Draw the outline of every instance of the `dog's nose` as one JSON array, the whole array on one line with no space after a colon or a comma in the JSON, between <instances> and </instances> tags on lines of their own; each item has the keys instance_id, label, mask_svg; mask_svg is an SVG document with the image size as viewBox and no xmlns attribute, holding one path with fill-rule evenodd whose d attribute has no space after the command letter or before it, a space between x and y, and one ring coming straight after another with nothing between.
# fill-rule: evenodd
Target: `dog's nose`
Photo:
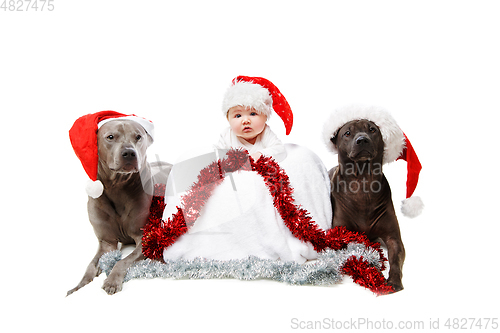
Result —
<instances>
[{"instance_id":1,"label":"dog's nose","mask_svg":"<svg viewBox=\"0 0 500 333\"><path fill-rule=\"evenodd\" d=\"M124 148L121 153L122 157L126 160L132 160L136 158L136 151L132 148Z\"/></svg>"},{"instance_id":2,"label":"dog's nose","mask_svg":"<svg viewBox=\"0 0 500 333\"><path fill-rule=\"evenodd\" d=\"M362 145L367 144L369 143L369 139L368 138L364 136L357 137L355 141L357 145Z\"/></svg>"}]
</instances>

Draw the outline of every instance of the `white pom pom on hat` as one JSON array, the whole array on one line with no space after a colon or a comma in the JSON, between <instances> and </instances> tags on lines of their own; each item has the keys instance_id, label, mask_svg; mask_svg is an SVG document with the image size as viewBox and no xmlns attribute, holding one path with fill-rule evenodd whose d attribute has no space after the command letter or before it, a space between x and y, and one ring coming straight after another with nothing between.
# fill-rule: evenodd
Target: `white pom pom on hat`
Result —
<instances>
[{"instance_id":1,"label":"white pom pom on hat","mask_svg":"<svg viewBox=\"0 0 500 333\"><path fill-rule=\"evenodd\" d=\"M399 127L394 119L385 109L373 106L356 105L353 105L335 110L326 121L323 128L323 138L328 150L338 154L337 147L332 143L331 139L336 136L342 126L351 121L365 119L373 122L379 127L384 143L384 148L383 165L403 158L407 163L406 199L402 201L401 211L406 216L412 218L417 216L422 212L424 205L420 197L412 196L417 186L420 172L422 168L421 164L410 142L405 134Z\"/></svg>"},{"instance_id":2,"label":"white pom pom on hat","mask_svg":"<svg viewBox=\"0 0 500 333\"><path fill-rule=\"evenodd\" d=\"M421 198L417 196L412 196L402 201L401 208L402 213L406 216L412 218L419 216L423 210L424 206L423 202Z\"/></svg>"},{"instance_id":3,"label":"white pom pom on hat","mask_svg":"<svg viewBox=\"0 0 500 333\"><path fill-rule=\"evenodd\" d=\"M261 77L239 76L233 79L232 84L225 93L222 105L222 112L226 117L229 109L235 106L253 107L258 112L264 114L269 118L274 110L282 120L285 125L286 135L290 135L289 134L293 125L293 114L290 105L277 87L270 81Z\"/></svg>"},{"instance_id":4,"label":"white pom pom on hat","mask_svg":"<svg viewBox=\"0 0 500 333\"><path fill-rule=\"evenodd\" d=\"M93 198L97 198L101 196L104 190L104 187L101 181L97 179L98 165L98 156L97 133L98 129L104 124L113 120L131 120L140 124L151 137L154 141L154 126L152 122L143 118L133 115L128 115L113 111L102 111L95 113L86 115L79 118L75 121L69 132L70 140L75 153L80 160L87 174L90 179L86 187L86 191L89 196Z\"/></svg>"},{"instance_id":5,"label":"white pom pom on hat","mask_svg":"<svg viewBox=\"0 0 500 333\"><path fill-rule=\"evenodd\" d=\"M100 180L96 180L94 181L89 179L87 183L85 188L87 195L95 199L101 196L104 191L104 187L101 181Z\"/></svg>"}]
</instances>

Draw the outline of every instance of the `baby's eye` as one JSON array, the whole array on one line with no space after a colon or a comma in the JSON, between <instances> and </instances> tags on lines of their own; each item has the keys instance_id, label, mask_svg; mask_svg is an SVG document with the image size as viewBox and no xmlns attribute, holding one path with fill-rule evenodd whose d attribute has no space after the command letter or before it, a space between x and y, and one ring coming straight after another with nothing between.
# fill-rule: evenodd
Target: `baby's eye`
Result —
<instances>
[{"instance_id":1,"label":"baby's eye","mask_svg":"<svg viewBox=\"0 0 500 333\"><path fill-rule=\"evenodd\" d=\"M251 114L251 116L255 116L258 114L255 112L251 112L250 116Z\"/></svg>"},{"instance_id":2,"label":"baby's eye","mask_svg":"<svg viewBox=\"0 0 500 333\"><path fill-rule=\"evenodd\" d=\"M242 117L241 116L240 114L237 114L233 117L238 118Z\"/></svg>"}]
</instances>

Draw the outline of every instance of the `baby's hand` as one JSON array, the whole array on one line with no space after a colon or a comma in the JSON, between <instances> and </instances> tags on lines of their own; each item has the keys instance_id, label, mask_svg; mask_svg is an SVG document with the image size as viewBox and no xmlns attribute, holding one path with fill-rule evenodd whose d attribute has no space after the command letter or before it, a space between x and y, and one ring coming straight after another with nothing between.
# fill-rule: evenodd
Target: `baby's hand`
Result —
<instances>
[{"instance_id":1,"label":"baby's hand","mask_svg":"<svg viewBox=\"0 0 500 333\"><path fill-rule=\"evenodd\" d=\"M255 161L256 161L263 155L259 152L256 152L250 155L254 160Z\"/></svg>"}]
</instances>

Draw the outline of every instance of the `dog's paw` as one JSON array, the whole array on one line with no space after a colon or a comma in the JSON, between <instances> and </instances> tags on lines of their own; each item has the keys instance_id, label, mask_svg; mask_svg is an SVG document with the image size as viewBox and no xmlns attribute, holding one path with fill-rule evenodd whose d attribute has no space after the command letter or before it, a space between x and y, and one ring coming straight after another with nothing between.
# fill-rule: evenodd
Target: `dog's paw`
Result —
<instances>
[{"instance_id":1,"label":"dog's paw","mask_svg":"<svg viewBox=\"0 0 500 333\"><path fill-rule=\"evenodd\" d=\"M113 279L108 279L110 278L106 279L102 287L102 288L108 295L112 295L117 293L121 291L122 289L123 284L121 281L117 281Z\"/></svg>"},{"instance_id":2,"label":"dog's paw","mask_svg":"<svg viewBox=\"0 0 500 333\"><path fill-rule=\"evenodd\" d=\"M404 289L402 282L400 280L398 281L394 281L390 279L387 282L388 285L393 287L394 291L394 292L398 292Z\"/></svg>"},{"instance_id":3,"label":"dog's paw","mask_svg":"<svg viewBox=\"0 0 500 333\"><path fill-rule=\"evenodd\" d=\"M72 289L67 292L66 297L72 294L81 288L77 287L79 286L76 287Z\"/></svg>"}]
</instances>

